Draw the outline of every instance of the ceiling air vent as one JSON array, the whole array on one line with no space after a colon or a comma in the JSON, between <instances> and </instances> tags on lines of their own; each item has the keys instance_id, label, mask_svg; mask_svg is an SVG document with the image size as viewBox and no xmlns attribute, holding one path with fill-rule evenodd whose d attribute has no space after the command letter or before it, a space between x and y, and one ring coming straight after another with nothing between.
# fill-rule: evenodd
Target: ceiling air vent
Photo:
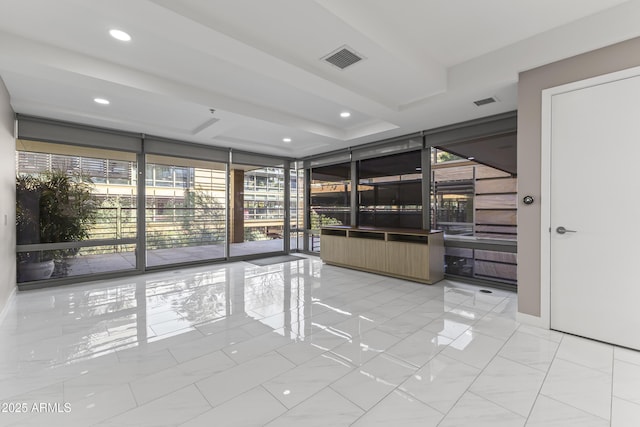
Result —
<instances>
[{"instance_id":1,"label":"ceiling air vent","mask_svg":"<svg viewBox=\"0 0 640 427\"><path fill-rule=\"evenodd\" d=\"M482 99L474 101L474 104L477 106L481 106L497 102L499 100L495 97L490 97L488 98Z\"/></svg>"},{"instance_id":2,"label":"ceiling air vent","mask_svg":"<svg viewBox=\"0 0 640 427\"><path fill-rule=\"evenodd\" d=\"M344 69L362 60L364 58L358 54L352 49L345 45L332 52L326 56L321 59L341 69Z\"/></svg>"}]
</instances>

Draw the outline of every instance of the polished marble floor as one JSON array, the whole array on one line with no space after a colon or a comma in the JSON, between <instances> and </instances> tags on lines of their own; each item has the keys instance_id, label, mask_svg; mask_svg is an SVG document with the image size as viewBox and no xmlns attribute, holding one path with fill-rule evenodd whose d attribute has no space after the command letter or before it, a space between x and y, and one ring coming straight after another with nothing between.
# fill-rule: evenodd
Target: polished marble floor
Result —
<instances>
[{"instance_id":1,"label":"polished marble floor","mask_svg":"<svg viewBox=\"0 0 640 427\"><path fill-rule=\"evenodd\" d=\"M479 288L447 281L430 286L323 265L319 259L311 256L303 260L261 267L243 261L16 294L0 322L0 426L451 426L640 426L640 353L517 323L516 319L516 294L504 291L481 293Z\"/></svg>"}]
</instances>

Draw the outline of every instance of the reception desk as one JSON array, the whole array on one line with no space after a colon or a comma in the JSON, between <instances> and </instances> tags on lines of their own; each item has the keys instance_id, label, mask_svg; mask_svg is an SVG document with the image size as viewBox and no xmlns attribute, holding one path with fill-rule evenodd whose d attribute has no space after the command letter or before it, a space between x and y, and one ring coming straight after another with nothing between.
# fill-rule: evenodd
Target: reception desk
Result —
<instances>
[{"instance_id":1,"label":"reception desk","mask_svg":"<svg viewBox=\"0 0 640 427\"><path fill-rule=\"evenodd\" d=\"M444 243L442 231L413 230L408 229L360 228L342 226L333 226L321 228L321 258L327 264L367 271L424 283L432 284L442 279L444 275Z\"/></svg>"}]
</instances>

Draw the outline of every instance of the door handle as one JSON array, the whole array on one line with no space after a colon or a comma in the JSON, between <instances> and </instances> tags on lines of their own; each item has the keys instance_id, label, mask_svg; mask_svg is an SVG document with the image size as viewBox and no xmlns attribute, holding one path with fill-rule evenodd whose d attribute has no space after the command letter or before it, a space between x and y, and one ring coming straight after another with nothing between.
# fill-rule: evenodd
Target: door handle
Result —
<instances>
[{"instance_id":1,"label":"door handle","mask_svg":"<svg viewBox=\"0 0 640 427\"><path fill-rule=\"evenodd\" d=\"M578 232L575 230L571 230L564 228L566 227L560 226L556 228L556 232L559 234L572 233Z\"/></svg>"}]
</instances>

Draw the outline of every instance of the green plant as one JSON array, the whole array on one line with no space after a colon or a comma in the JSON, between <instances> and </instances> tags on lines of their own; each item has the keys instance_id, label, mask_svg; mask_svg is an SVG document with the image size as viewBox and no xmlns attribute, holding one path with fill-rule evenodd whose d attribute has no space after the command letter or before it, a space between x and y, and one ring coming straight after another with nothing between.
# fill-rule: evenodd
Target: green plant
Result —
<instances>
[{"instance_id":1,"label":"green plant","mask_svg":"<svg viewBox=\"0 0 640 427\"><path fill-rule=\"evenodd\" d=\"M185 189L184 200L183 205L185 208L186 213L182 215L183 228L196 237L196 240L202 243L214 243L224 241L225 235L225 208L223 202L207 192L206 191Z\"/></svg>"},{"instance_id":2,"label":"green plant","mask_svg":"<svg viewBox=\"0 0 640 427\"><path fill-rule=\"evenodd\" d=\"M463 158L448 152L439 150L437 156L437 162L440 163L457 160L464 160Z\"/></svg>"},{"instance_id":3,"label":"green plant","mask_svg":"<svg viewBox=\"0 0 640 427\"><path fill-rule=\"evenodd\" d=\"M311 209L310 215L311 225L310 229L317 229L323 226L338 225L342 225L341 221L337 219L323 214L319 214Z\"/></svg>"},{"instance_id":4,"label":"green plant","mask_svg":"<svg viewBox=\"0 0 640 427\"><path fill-rule=\"evenodd\" d=\"M70 176L61 171L54 171L43 176L40 203L40 228L41 243L50 243L80 241L89 237L89 233L97 218L97 206L95 201L92 197L92 184L78 175Z\"/></svg>"},{"instance_id":5,"label":"green plant","mask_svg":"<svg viewBox=\"0 0 640 427\"><path fill-rule=\"evenodd\" d=\"M89 237L89 233L97 218L97 205L92 196L92 182L79 175L69 176L63 171L52 171L37 175L19 175L16 179L16 217L17 239L18 244L30 244L72 242L81 241ZM19 260L24 261L41 261L54 258L59 260L67 256L77 253L77 249L58 250L19 253Z\"/></svg>"},{"instance_id":6,"label":"green plant","mask_svg":"<svg viewBox=\"0 0 640 427\"><path fill-rule=\"evenodd\" d=\"M265 233L259 229L252 227L245 227L244 230L244 236L245 234L244 240L245 242L263 240L268 240L269 238L266 233Z\"/></svg>"},{"instance_id":7,"label":"green plant","mask_svg":"<svg viewBox=\"0 0 640 427\"><path fill-rule=\"evenodd\" d=\"M17 243L20 244L40 243L39 230L39 202L41 191L41 186L40 181L37 177L30 175L19 175L16 179L16 213Z\"/></svg>"}]
</instances>

